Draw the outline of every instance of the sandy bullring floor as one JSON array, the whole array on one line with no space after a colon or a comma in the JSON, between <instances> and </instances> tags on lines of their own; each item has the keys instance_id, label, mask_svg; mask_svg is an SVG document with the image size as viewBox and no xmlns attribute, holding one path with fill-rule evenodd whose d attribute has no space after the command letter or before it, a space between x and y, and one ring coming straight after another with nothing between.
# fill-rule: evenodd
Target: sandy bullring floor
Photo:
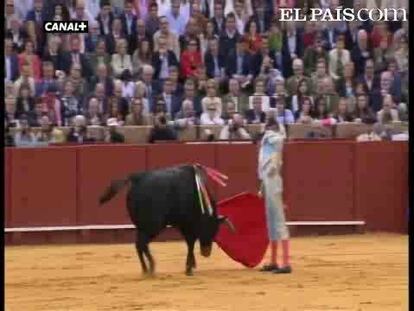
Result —
<instances>
[{"instance_id":1,"label":"sandy bullring floor","mask_svg":"<svg viewBox=\"0 0 414 311\"><path fill-rule=\"evenodd\" d=\"M393 310L397 311L408 310L408 237L399 235L368 234L362 235L293 238L292 243L292 258L294 273L290 275L271 275L244 268L230 259L216 246L211 258L201 258L197 252L198 268L192 278L184 276L185 244L181 242L153 243L151 247L157 261L157 276L151 279L143 279L133 245L89 245L18 247L7 247L5 255L6 309L11 311L48 310L132 310L175 311L223 311L227 310L242 311L294 310L305 311L332 310L364 310L380 311Z\"/></svg>"}]
</instances>

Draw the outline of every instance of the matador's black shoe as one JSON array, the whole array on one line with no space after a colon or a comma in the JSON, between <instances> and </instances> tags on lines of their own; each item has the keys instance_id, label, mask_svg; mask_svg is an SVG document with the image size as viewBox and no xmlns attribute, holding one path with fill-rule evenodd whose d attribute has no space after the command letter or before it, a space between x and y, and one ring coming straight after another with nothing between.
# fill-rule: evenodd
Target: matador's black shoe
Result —
<instances>
[{"instance_id":1,"label":"matador's black shoe","mask_svg":"<svg viewBox=\"0 0 414 311\"><path fill-rule=\"evenodd\" d=\"M277 270L278 269L279 269L278 265L274 264L267 264L269 265L265 265L258 271L265 272L272 272Z\"/></svg>"},{"instance_id":2,"label":"matador's black shoe","mask_svg":"<svg viewBox=\"0 0 414 311\"><path fill-rule=\"evenodd\" d=\"M275 270L272 271L272 273L279 274L287 274L292 273L292 269L291 266L284 266L286 267L279 268Z\"/></svg>"}]
</instances>

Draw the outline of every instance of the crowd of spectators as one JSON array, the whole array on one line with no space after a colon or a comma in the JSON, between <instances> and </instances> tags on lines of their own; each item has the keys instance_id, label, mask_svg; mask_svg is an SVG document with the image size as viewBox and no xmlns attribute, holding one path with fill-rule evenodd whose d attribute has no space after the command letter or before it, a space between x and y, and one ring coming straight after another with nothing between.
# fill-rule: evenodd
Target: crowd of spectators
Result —
<instances>
[{"instance_id":1,"label":"crowd of spectators","mask_svg":"<svg viewBox=\"0 0 414 311\"><path fill-rule=\"evenodd\" d=\"M340 5L350 5L357 9L365 6L380 7L408 6L407 1L386 1L289 0L35 0L5 0L5 126L21 128L15 141L83 141L84 134L76 129L96 125L108 126L108 140L123 141L112 128L127 125L153 125L165 132L162 136L174 139L175 131L193 125L222 125L221 139L232 137L247 139L251 136L244 128L245 124L264 123L267 118L276 118L280 124L302 123L328 125L342 122L387 123L407 120L408 84L408 21L302 22L280 22L278 16L282 7L314 7L334 9ZM44 20L88 20L90 31L86 34L46 34L43 30ZM73 128L68 137L62 137L62 133L56 127L69 126ZM42 127L38 135L30 134L30 127Z\"/></svg>"}]
</instances>

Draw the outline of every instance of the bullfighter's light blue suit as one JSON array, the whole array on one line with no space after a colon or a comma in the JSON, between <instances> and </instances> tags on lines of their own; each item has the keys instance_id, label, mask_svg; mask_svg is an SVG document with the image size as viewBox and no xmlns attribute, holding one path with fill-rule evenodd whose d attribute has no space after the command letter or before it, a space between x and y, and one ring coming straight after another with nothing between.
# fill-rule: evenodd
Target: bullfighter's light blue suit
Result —
<instances>
[{"instance_id":1,"label":"bullfighter's light blue suit","mask_svg":"<svg viewBox=\"0 0 414 311\"><path fill-rule=\"evenodd\" d=\"M259 178L262 182L262 192L265 202L269 240L273 241L280 240L284 240L289 238L289 233L286 224L282 198L283 184L282 178L280 172L282 164L282 156L284 139L286 138L285 132L282 130L278 132L267 129L261 141L259 155L258 172Z\"/></svg>"}]
</instances>

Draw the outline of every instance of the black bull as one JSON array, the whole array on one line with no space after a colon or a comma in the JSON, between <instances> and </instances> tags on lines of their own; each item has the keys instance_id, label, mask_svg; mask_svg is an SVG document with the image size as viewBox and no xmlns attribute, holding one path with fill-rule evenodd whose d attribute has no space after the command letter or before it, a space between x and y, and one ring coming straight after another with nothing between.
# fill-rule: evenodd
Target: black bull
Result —
<instances>
[{"instance_id":1,"label":"black bull","mask_svg":"<svg viewBox=\"0 0 414 311\"><path fill-rule=\"evenodd\" d=\"M110 200L125 186L129 186L127 197L127 209L131 220L137 229L136 244L137 253L144 273L154 273L155 263L148 246L149 242L153 239L168 225L177 228L182 234L188 246L188 251L186 263L186 275L192 275L192 269L196 267L194 252L194 244L199 239L201 254L206 257L210 256L213 241L218 231L220 224L226 224L234 231L233 225L227 218L218 215L216 209L216 202L208 191L212 207L212 213L202 212L197 193L197 185L195 181L196 169L204 182L206 174L201 167L190 165L182 165L174 167L131 174L125 179L112 182L100 199L100 205ZM144 257L149 261L149 269Z\"/></svg>"}]
</instances>

